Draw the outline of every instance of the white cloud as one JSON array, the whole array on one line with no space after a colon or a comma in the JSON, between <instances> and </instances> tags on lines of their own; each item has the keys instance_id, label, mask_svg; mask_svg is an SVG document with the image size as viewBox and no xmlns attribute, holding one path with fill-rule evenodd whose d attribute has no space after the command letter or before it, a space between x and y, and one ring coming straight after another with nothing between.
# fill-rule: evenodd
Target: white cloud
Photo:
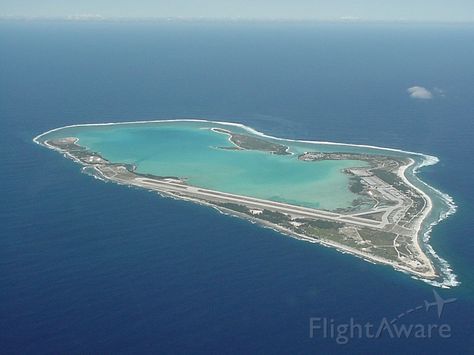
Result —
<instances>
[{"instance_id":1,"label":"white cloud","mask_svg":"<svg viewBox=\"0 0 474 355\"><path fill-rule=\"evenodd\" d=\"M414 86L407 89L407 91L412 99L422 99L426 100L429 99L433 99L433 95L431 91L430 91L424 87L418 86Z\"/></svg>"},{"instance_id":2,"label":"white cloud","mask_svg":"<svg viewBox=\"0 0 474 355\"><path fill-rule=\"evenodd\" d=\"M66 17L67 20L76 21L84 21L99 20L103 20L104 18L102 15L98 14L77 14L75 15L70 15Z\"/></svg>"},{"instance_id":3,"label":"white cloud","mask_svg":"<svg viewBox=\"0 0 474 355\"><path fill-rule=\"evenodd\" d=\"M361 21L362 19L361 17L355 16L341 16L339 19L342 21Z\"/></svg>"}]
</instances>

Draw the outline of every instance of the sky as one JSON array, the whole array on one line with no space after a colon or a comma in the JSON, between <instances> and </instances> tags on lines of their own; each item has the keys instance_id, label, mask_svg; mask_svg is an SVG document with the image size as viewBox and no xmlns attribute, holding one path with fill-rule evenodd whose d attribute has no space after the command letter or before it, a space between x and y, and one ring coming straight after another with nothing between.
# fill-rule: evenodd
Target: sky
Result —
<instances>
[{"instance_id":1,"label":"sky","mask_svg":"<svg viewBox=\"0 0 474 355\"><path fill-rule=\"evenodd\" d=\"M474 0L136 0L132 1L128 0L0 0L0 16L41 17L99 18L120 17L134 18L163 17L195 17L218 18L284 19L305 20L311 19L323 20L393 21L452 22L474 22Z\"/></svg>"}]
</instances>

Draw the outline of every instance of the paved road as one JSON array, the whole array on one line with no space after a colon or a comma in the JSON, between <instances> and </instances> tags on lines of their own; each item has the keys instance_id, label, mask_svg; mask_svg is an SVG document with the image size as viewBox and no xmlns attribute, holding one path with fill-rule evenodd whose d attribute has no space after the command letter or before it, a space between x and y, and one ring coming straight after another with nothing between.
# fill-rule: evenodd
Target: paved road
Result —
<instances>
[{"instance_id":1,"label":"paved road","mask_svg":"<svg viewBox=\"0 0 474 355\"><path fill-rule=\"evenodd\" d=\"M250 197L226 193L189 186L171 182L161 181L143 178L136 178L134 182L143 187L158 191L177 193L191 197L200 198L206 200L241 204L253 208L259 208L293 215L299 217L307 217L323 219L374 228L382 229L385 225L383 222L370 220L350 215L345 215L332 212L315 209Z\"/></svg>"}]
</instances>

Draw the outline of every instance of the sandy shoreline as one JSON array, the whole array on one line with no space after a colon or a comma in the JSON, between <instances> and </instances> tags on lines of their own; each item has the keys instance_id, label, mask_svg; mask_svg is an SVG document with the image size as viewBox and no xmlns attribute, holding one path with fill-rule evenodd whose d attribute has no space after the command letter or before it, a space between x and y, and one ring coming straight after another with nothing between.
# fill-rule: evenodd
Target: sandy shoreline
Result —
<instances>
[{"instance_id":1,"label":"sandy shoreline","mask_svg":"<svg viewBox=\"0 0 474 355\"><path fill-rule=\"evenodd\" d=\"M394 269L405 273L412 276L417 276L421 280L431 281L436 275L433 268L431 273L425 273L417 272L409 268L392 261L367 253L361 251L335 242L323 239L316 239L308 237L267 221L255 218L247 214L228 209L203 200L187 196L177 195L162 191L154 190L138 184L126 184L112 180L102 174L101 171L96 169L96 172L102 176L102 180L115 182L125 186L130 186L144 188L152 192L158 193L162 197L191 202L201 205L213 208L222 214L247 220L253 223L264 227L293 238L334 249L344 254L348 254L362 259L367 262L375 264L381 264L390 266Z\"/></svg>"},{"instance_id":2,"label":"sandy shoreline","mask_svg":"<svg viewBox=\"0 0 474 355\"><path fill-rule=\"evenodd\" d=\"M410 158L410 163L401 167L398 172L398 176L409 186L417 191L424 198L426 205L422 212L422 216L416 219L416 226L415 228L416 232L414 238L413 244L416 245L420 253L427 264L429 264L434 274L435 273L434 268L430 259L426 255L422 249L420 245L421 239L419 235L422 227L423 222L428 216L432 212L433 204L431 198L423 191L417 187L409 181L405 174L408 168L415 164L414 160Z\"/></svg>"},{"instance_id":3,"label":"sandy shoreline","mask_svg":"<svg viewBox=\"0 0 474 355\"><path fill-rule=\"evenodd\" d=\"M130 121L118 122L96 123L89 123L69 125L64 126L52 129L40 134L33 139L34 142L40 144L38 141L44 135L67 128L99 126L124 125L142 124L153 123L178 122L191 122L214 123L231 126L238 127L256 135L277 140L314 144L348 146L381 150L404 153L424 157L427 161L431 161L428 165L436 164L439 160L437 157L421 153L409 151L405 151L400 149L370 145L321 141L301 140L285 138L274 137L258 131L252 128L239 123L220 121L215 121L200 119L193 119L176 119L150 120Z\"/></svg>"},{"instance_id":4,"label":"sandy shoreline","mask_svg":"<svg viewBox=\"0 0 474 355\"><path fill-rule=\"evenodd\" d=\"M409 181L405 172L417 162L410 157L410 163L401 167L398 172L398 176L408 185L417 191L422 196L426 203L421 216L416 219L416 232L413 243L417 247L419 254L423 256L423 260L430 266L431 271L428 273L417 273L408 268L370 254L365 253L359 250L330 241L312 239L291 231L279 226L257 220L245 215L243 217L252 221L296 238L314 243L317 243L334 248L340 251L351 254L372 262L391 265L395 269L406 272L412 275L414 274L425 281L430 282L434 275L436 275L432 262L427 256L422 248L420 243L424 243L432 255L440 259L427 242L426 237L426 233L429 233L430 229L425 233L425 239L421 237L422 225L431 212L433 207L433 203L430 197L426 193ZM280 138L271 136L264 134L242 124L229 122L225 122L196 119L169 119L165 120L155 120L101 123L96 123L69 125L49 130L35 137L33 141L40 145L45 144L49 149L59 150L40 140L45 135L67 128L95 126L128 125L154 123L179 122L194 122L213 123L230 126L238 127L258 136L269 138L281 141L295 142L312 144L349 146L395 152L419 156L423 158L422 162L412 169L414 177L417 170L423 166L435 164L440 160L436 157L420 153L391 148L380 147L376 146L318 141L310 141ZM160 194L183 200L188 200L213 207L226 214L234 215L239 214L234 211L229 210L228 213L223 212L223 208L191 198L184 197L166 193L160 193ZM421 182L431 189L440 192L424 182ZM73 160L77 162L75 158L68 154ZM442 218L440 220L431 224L431 226L439 222ZM104 178L108 181L113 181L112 179ZM129 184L132 186L138 186L140 185ZM455 281L455 275L453 274L447 276L454 276Z\"/></svg>"}]
</instances>

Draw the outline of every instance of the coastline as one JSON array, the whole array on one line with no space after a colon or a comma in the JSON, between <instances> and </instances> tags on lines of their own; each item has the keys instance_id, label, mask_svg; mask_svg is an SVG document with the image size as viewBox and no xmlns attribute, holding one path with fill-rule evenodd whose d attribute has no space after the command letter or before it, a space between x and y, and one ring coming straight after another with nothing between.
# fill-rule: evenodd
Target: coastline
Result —
<instances>
[{"instance_id":1,"label":"coastline","mask_svg":"<svg viewBox=\"0 0 474 355\"><path fill-rule=\"evenodd\" d=\"M325 239L314 239L299 233L293 231L273 223L258 219L243 213L220 206L195 198L187 196L179 196L167 192L154 190L140 185L132 184L126 184L112 180L104 176L100 170L94 169L104 178L99 178L94 175L95 178L105 181L112 181L121 185L137 187L146 189L151 192L154 192L165 198L171 198L179 200L192 202L203 206L210 207L225 215L247 220L254 224L270 229L295 239L325 246L336 250L344 254L348 254L357 257L373 264L379 264L391 266L395 270L402 272L410 276L431 284L436 281L429 279L436 275L433 268L430 273L422 273L416 272L409 268L392 261L367 253L361 251L357 249ZM431 265L430 261L426 258L427 262Z\"/></svg>"},{"instance_id":2,"label":"coastline","mask_svg":"<svg viewBox=\"0 0 474 355\"><path fill-rule=\"evenodd\" d=\"M314 239L270 222L262 220L234 210L192 197L180 195L180 196L164 191L159 191L143 186L136 184L128 184L112 180L103 175L100 170L93 168L102 178L95 176L94 177L103 181L111 181L126 186L143 188L151 192L153 192L165 198L171 198L177 200L192 202L203 206L210 207L225 215L242 219L247 220L254 224L267 228L289 237L299 240L304 241L334 249L344 254L348 254L357 257L373 264L387 265L398 271L402 272L414 278L430 283L435 282L429 278L436 276L433 268L430 273L420 273L397 263L368 253L363 252L357 249L325 239ZM425 260L431 265L429 259Z\"/></svg>"},{"instance_id":3,"label":"coastline","mask_svg":"<svg viewBox=\"0 0 474 355\"><path fill-rule=\"evenodd\" d=\"M136 124L174 122L198 122L213 123L230 126L238 127L258 136L269 138L281 141L326 145L344 146L375 149L401 153L418 156L423 159L418 165L414 159L410 158L411 163L402 167L398 173L399 177L406 183L420 193L423 197L427 205L423 212L423 216L417 221L416 230L416 240L414 243L426 259L429 265L433 268L432 261L425 255L422 244L436 261L441 263L444 268L442 271L443 275L443 281L442 283L425 278L429 276L422 274L414 275L413 271L405 268L394 263L389 263L377 257L343 245L328 241L311 239L278 226L268 225L268 227L303 240L330 246L341 251L355 255L367 260L378 263L389 264L396 269L402 271L406 271L414 277L439 287L448 287L455 286L459 284L455 275L450 268L448 263L437 255L429 244L429 238L432 227L440 222L456 211L456 206L450 196L434 188L418 178L416 174L421 167L436 164L440 160L436 157L421 153L406 151L399 149L356 144L316 141L299 140L274 137L257 131L254 129L238 123L215 121L199 119L170 119L166 120L155 120L102 123L96 123L69 125L53 129L34 137L33 141L37 144L41 145L40 138L48 134L67 128L94 126L129 125ZM437 221L431 223L423 234L423 225L433 208L433 203L429 195L415 185L407 178L406 173L413 166L412 174L415 178L427 187L439 195L449 208L447 212L443 213ZM181 199L197 201L191 198L179 197L168 194L165 195ZM51 146L46 143L49 149L58 150ZM222 208L207 204L220 210ZM264 224L258 221L257 224ZM107 182L111 180L106 178ZM234 211L231 213L235 215Z\"/></svg>"},{"instance_id":4,"label":"coastline","mask_svg":"<svg viewBox=\"0 0 474 355\"><path fill-rule=\"evenodd\" d=\"M33 138L34 143L40 144L37 140L43 136L48 134L54 132L67 128L101 126L124 125L170 122L191 122L214 123L231 126L238 127L258 136L264 137L277 140L314 144L329 145L335 145L373 149L389 151L415 155L425 158L429 163L420 166L434 165L440 161L437 157L417 152L401 150L397 148L383 147L371 145L358 144L334 142L323 141L303 140L275 137L258 131L252 128L239 123L222 121L215 121L202 119L185 118L181 119L164 119L132 121L97 123L89 123L69 125L64 126L52 129L40 134Z\"/></svg>"},{"instance_id":5,"label":"coastline","mask_svg":"<svg viewBox=\"0 0 474 355\"><path fill-rule=\"evenodd\" d=\"M422 227L423 222L424 222L431 212L433 208L433 204L431 198L423 191L417 187L409 181L405 174L410 167L415 164L415 160L410 158L410 164L400 167L399 172L398 170L398 175L406 184L410 186L423 196L426 204L421 217L417 220L415 229L416 229L414 245L416 245L419 250L421 255L423 255L424 259L433 267L431 260L426 256L422 249L420 244L423 240L420 238L420 234Z\"/></svg>"}]
</instances>

